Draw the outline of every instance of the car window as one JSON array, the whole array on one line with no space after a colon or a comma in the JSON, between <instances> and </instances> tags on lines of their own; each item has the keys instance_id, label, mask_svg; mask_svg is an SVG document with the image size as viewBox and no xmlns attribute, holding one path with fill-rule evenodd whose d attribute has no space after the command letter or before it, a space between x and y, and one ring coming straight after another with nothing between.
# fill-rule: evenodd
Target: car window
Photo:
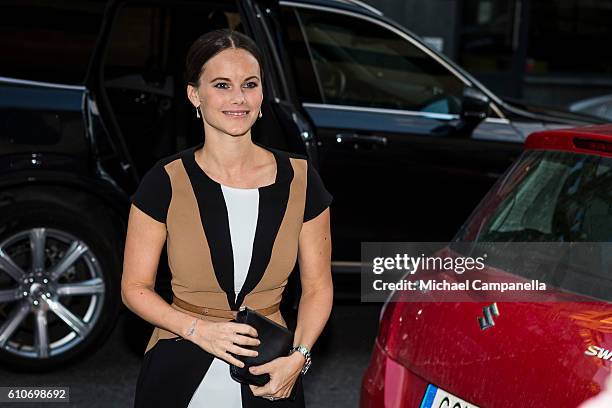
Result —
<instances>
[{"instance_id":1,"label":"car window","mask_svg":"<svg viewBox=\"0 0 612 408\"><path fill-rule=\"evenodd\" d=\"M439 113L459 113L463 83L429 55L405 39L386 28L361 18L336 13L299 9L296 10L305 47L291 47L290 52L296 66L302 66L309 62L313 65L319 88L324 103L365 107L386 108ZM297 42L298 32L294 28L292 41ZM305 61L304 48L308 52L310 61Z\"/></svg>"},{"instance_id":2,"label":"car window","mask_svg":"<svg viewBox=\"0 0 612 408\"><path fill-rule=\"evenodd\" d=\"M302 28L299 22L299 17L296 11L293 7L282 7L282 23L286 47L286 52L290 55L289 59L294 77L293 83L302 102L319 103L323 102L322 90L317 80L309 50L304 39Z\"/></svg>"},{"instance_id":3,"label":"car window","mask_svg":"<svg viewBox=\"0 0 612 408\"><path fill-rule=\"evenodd\" d=\"M455 238L451 246L461 251L467 247L460 246L465 242L473 242L496 252L492 266L527 279L536 279L553 287L592 298L612 301L612 276L609 269L610 259L609 244L612 240L612 158L566 152L531 150L524 153L487 195Z\"/></svg>"},{"instance_id":4,"label":"car window","mask_svg":"<svg viewBox=\"0 0 612 408\"><path fill-rule=\"evenodd\" d=\"M98 33L101 27L104 10L104 2L88 0L69 0L58 2L45 2L30 0L3 2L0 6L0 53L2 60L0 67L0 75L23 79L72 84L79 84L83 83L90 57L93 51Z\"/></svg>"},{"instance_id":5,"label":"car window","mask_svg":"<svg viewBox=\"0 0 612 408\"><path fill-rule=\"evenodd\" d=\"M610 204L612 200L612 159L591 155L586 155L563 152L539 151L529 151L523 155L522 161L531 163L525 167L519 167L523 173L510 190L502 184L495 191L506 196L498 197L494 194L488 196L485 201L496 202L495 209L484 223L477 237L477 241L488 242L508 241L523 242L612 242L612 215ZM512 176L505 179L512 180Z\"/></svg>"}]
</instances>

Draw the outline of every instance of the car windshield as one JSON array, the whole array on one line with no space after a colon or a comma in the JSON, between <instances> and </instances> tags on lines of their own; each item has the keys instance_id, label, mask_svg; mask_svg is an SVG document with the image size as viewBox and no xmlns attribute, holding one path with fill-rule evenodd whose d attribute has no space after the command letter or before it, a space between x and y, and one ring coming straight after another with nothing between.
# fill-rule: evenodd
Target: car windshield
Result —
<instances>
[{"instance_id":1,"label":"car windshield","mask_svg":"<svg viewBox=\"0 0 612 408\"><path fill-rule=\"evenodd\" d=\"M486 197L459 235L460 240L492 242L612 242L612 159L598 156L552 151L536 151L527 151L506 175Z\"/></svg>"}]
</instances>

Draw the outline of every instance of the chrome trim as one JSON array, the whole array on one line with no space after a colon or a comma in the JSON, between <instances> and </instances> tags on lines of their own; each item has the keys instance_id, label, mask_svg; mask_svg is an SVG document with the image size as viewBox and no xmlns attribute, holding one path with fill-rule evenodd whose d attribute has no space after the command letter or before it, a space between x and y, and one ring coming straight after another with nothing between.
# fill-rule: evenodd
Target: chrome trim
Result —
<instances>
[{"instance_id":1,"label":"chrome trim","mask_svg":"<svg viewBox=\"0 0 612 408\"><path fill-rule=\"evenodd\" d=\"M404 110L381 108L357 107L358 106L326 104L310 103L306 102L301 104L305 108L309 107L316 108L327 109L342 110L389 114L412 116L419 116L434 119L451 120L458 119L460 115L454 114L447 114L427 112L423 112Z\"/></svg>"},{"instance_id":2,"label":"chrome trim","mask_svg":"<svg viewBox=\"0 0 612 408\"><path fill-rule=\"evenodd\" d=\"M431 119L454 120L459 119L460 116L456 114L445 114L426 112L380 108L372 108L347 105L321 104L305 102L301 105L305 108L309 107L326 109L349 110L353 110L363 112L389 114L396 114L410 116L419 116ZM507 125L511 124L511 121L505 118L492 117L488 117L482 122L494 124L502 124Z\"/></svg>"},{"instance_id":3,"label":"chrome trim","mask_svg":"<svg viewBox=\"0 0 612 408\"><path fill-rule=\"evenodd\" d=\"M372 17L346 10L339 10L332 7L299 3L294 1L286 0L279 1L279 6L290 6L321 11L326 11L334 13L347 15L356 18L360 18L385 28L393 32L406 40L421 50L442 65L452 73L467 86L475 85L492 100L491 107L501 118L505 118L505 114L495 105L502 105L503 103L499 98L475 78L466 76L468 74L457 70L457 68L450 64L445 59L417 40L410 35L383 21L378 20Z\"/></svg>"},{"instance_id":4,"label":"chrome trim","mask_svg":"<svg viewBox=\"0 0 612 408\"><path fill-rule=\"evenodd\" d=\"M491 102L490 105L491 107L499 117L500 118L490 118L493 119L498 119L507 120L505 116L495 103Z\"/></svg>"},{"instance_id":5,"label":"chrome trim","mask_svg":"<svg viewBox=\"0 0 612 408\"><path fill-rule=\"evenodd\" d=\"M505 118L500 118L489 117L485 118L484 122L498 124L509 124L511 123L510 120L509 120Z\"/></svg>"},{"instance_id":6,"label":"chrome trim","mask_svg":"<svg viewBox=\"0 0 612 408\"><path fill-rule=\"evenodd\" d=\"M341 274L361 274L361 269L364 264L360 262L346 261L332 261L331 266L332 272L336 274L340 273Z\"/></svg>"},{"instance_id":7,"label":"chrome trim","mask_svg":"<svg viewBox=\"0 0 612 408\"><path fill-rule=\"evenodd\" d=\"M346 267L361 267L361 266L363 263L362 262L352 261L335 261L331 263L334 265Z\"/></svg>"},{"instance_id":8,"label":"chrome trim","mask_svg":"<svg viewBox=\"0 0 612 408\"><path fill-rule=\"evenodd\" d=\"M334 0L340 3L358 6L380 16L383 16L383 12L376 8L364 2L357 0Z\"/></svg>"},{"instance_id":9,"label":"chrome trim","mask_svg":"<svg viewBox=\"0 0 612 408\"><path fill-rule=\"evenodd\" d=\"M85 91L87 87L80 85L76 85L60 84L40 81L26 80L8 77L0 76L0 83L9 83L23 85L29 85L43 87L61 89L72 90Z\"/></svg>"}]
</instances>

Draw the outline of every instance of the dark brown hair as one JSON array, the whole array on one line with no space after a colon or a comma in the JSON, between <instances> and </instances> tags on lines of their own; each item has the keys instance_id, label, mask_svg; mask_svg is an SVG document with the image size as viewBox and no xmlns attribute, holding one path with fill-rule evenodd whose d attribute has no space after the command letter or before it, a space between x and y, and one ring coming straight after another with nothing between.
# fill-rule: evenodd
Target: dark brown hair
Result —
<instances>
[{"instance_id":1,"label":"dark brown hair","mask_svg":"<svg viewBox=\"0 0 612 408\"><path fill-rule=\"evenodd\" d=\"M199 86L199 79L203 67L206 62L221 51L232 48L243 49L252 54L259 64L261 81L263 82L263 60L261 52L253 40L247 36L239 32L228 29L219 29L204 34L194 41L187 53L186 62L185 80L187 84L194 86Z\"/></svg>"}]
</instances>

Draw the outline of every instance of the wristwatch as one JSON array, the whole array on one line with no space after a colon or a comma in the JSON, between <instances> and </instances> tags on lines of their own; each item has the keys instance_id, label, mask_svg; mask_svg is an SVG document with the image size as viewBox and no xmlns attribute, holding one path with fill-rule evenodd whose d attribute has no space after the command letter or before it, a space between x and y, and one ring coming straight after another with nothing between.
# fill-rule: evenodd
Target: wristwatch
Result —
<instances>
[{"instance_id":1,"label":"wristwatch","mask_svg":"<svg viewBox=\"0 0 612 408\"><path fill-rule=\"evenodd\" d=\"M302 374L305 374L308 370L311 364L311 354L309 350L306 346L302 345L298 345L293 347L290 352L290 356L293 352L297 351L301 353L305 358L305 362L303 367L301 371Z\"/></svg>"}]
</instances>

